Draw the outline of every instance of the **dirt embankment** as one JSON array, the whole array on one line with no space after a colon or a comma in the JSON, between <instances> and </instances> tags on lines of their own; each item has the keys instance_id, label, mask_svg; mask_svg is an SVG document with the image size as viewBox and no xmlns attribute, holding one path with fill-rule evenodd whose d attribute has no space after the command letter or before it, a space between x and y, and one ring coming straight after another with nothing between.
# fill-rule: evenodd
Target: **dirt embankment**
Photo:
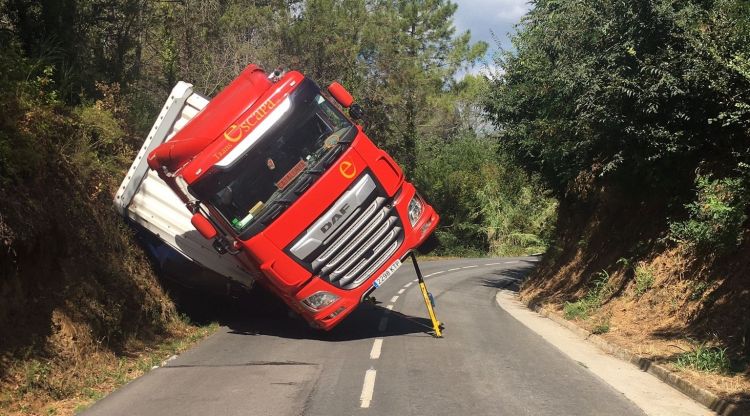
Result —
<instances>
[{"instance_id":1,"label":"dirt embankment","mask_svg":"<svg viewBox=\"0 0 750 416\"><path fill-rule=\"evenodd\" d=\"M96 399L114 385L125 381L139 369L131 362L166 341L190 335L195 329L180 321L173 303L161 288L140 248L136 246L130 230L112 209L112 197L137 143L130 143L109 111L98 105L72 110L56 107L11 105L6 103L0 121L0 134L15 147L0 149L7 164L0 172L0 340L0 414L68 414L78 403Z\"/></svg>"},{"instance_id":2,"label":"dirt embankment","mask_svg":"<svg viewBox=\"0 0 750 416\"><path fill-rule=\"evenodd\" d=\"M743 244L731 253L721 256L701 254L668 241L668 203L660 202L658 194L651 200L639 199L601 186L581 200L562 202L559 213L557 242L522 287L521 296L526 303L547 305L589 330L640 355L668 365L689 379L750 411L750 261L750 244L746 237ZM711 370L697 371L701 365Z\"/></svg>"}]
</instances>

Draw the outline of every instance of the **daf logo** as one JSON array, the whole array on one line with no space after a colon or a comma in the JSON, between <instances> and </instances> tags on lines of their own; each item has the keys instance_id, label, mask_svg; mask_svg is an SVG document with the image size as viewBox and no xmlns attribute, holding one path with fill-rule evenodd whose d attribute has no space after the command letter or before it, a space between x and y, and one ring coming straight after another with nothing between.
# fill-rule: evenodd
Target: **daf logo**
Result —
<instances>
[{"instance_id":1,"label":"daf logo","mask_svg":"<svg viewBox=\"0 0 750 416\"><path fill-rule=\"evenodd\" d=\"M326 233L344 216L349 209L349 204L344 204L338 212L333 216L331 220L325 223L320 229L321 232Z\"/></svg>"}]
</instances>

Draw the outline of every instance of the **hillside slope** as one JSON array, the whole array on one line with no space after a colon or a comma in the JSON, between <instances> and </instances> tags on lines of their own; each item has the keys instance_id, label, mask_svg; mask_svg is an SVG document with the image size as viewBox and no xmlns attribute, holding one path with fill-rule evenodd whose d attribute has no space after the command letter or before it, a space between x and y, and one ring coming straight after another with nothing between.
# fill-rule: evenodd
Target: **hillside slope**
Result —
<instances>
[{"instance_id":1,"label":"hillside slope","mask_svg":"<svg viewBox=\"0 0 750 416\"><path fill-rule=\"evenodd\" d=\"M134 357L165 339L185 333L188 327L178 319L174 305L162 289L141 249L136 246L131 231L112 209L112 198L138 141L129 137L113 115L113 102L104 100L71 108L61 105L42 88L20 84L0 101L0 249L0 408L33 413L34 404L70 399L87 387L95 387L112 367L123 366L126 357Z\"/></svg>"},{"instance_id":2,"label":"hillside slope","mask_svg":"<svg viewBox=\"0 0 750 416\"><path fill-rule=\"evenodd\" d=\"M561 203L557 241L522 287L521 296L526 303L552 307L589 330L640 355L671 366L696 383L750 410L750 274L750 244L746 242L729 254L699 253L685 245L671 243L663 209L654 208L654 204L629 201L623 194L600 187L587 200Z\"/></svg>"}]
</instances>

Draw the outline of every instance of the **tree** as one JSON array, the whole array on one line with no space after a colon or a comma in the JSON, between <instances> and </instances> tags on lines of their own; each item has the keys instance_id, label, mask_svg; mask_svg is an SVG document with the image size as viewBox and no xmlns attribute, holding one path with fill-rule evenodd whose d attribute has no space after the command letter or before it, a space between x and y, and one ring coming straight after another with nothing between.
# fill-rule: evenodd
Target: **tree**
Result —
<instances>
[{"instance_id":1,"label":"tree","mask_svg":"<svg viewBox=\"0 0 750 416\"><path fill-rule=\"evenodd\" d=\"M749 7L741 2L726 0L716 2L657 0L629 2L610 2L602 0L580 0L569 2L538 0L513 39L516 51L503 54L498 62L507 72L496 80L485 105L507 146L526 167L541 174L558 195L563 195L580 172L587 171L629 189L673 195L691 189L695 170L700 166L727 175L747 161L747 147L738 147L748 136L750 81L747 76Z\"/></svg>"},{"instance_id":2,"label":"tree","mask_svg":"<svg viewBox=\"0 0 750 416\"><path fill-rule=\"evenodd\" d=\"M454 37L455 30L451 21L457 5L445 0L407 0L389 1L375 1L371 18L375 24L371 26L365 57L369 68L367 83L365 90L373 105L382 107L383 114L372 125L376 137L381 137L382 144L394 153L409 172L414 169L416 155L416 142L421 138L433 135L447 138L450 133L450 127L441 131L431 124L433 111L438 101L455 83L454 77L458 71L474 64L486 51L487 45L482 42L471 44L469 31Z\"/></svg>"}]
</instances>

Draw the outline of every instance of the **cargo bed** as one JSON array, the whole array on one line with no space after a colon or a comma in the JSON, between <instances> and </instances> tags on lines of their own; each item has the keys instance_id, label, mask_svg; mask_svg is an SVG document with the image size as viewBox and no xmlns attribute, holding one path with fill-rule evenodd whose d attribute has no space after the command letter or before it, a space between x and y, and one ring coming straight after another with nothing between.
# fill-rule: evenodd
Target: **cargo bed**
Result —
<instances>
[{"instance_id":1,"label":"cargo bed","mask_svg":"<svg viewBox=\"0 0 750 416\"><path fill-rule=\"evenodd\" d=\"M201 236L191 224L191 214L182 202L169 187L156 173L148 168L146 157L153 149L171 138L208 104L208 99L194 92L191 84L179 82L173 89L121 185L114 200L115 209L129 221L150 233L172 249L188 259L246 287L253 287L254 277L231 259L218 254L213 248L210 242Z\"/></svg>"}]
</instances>

